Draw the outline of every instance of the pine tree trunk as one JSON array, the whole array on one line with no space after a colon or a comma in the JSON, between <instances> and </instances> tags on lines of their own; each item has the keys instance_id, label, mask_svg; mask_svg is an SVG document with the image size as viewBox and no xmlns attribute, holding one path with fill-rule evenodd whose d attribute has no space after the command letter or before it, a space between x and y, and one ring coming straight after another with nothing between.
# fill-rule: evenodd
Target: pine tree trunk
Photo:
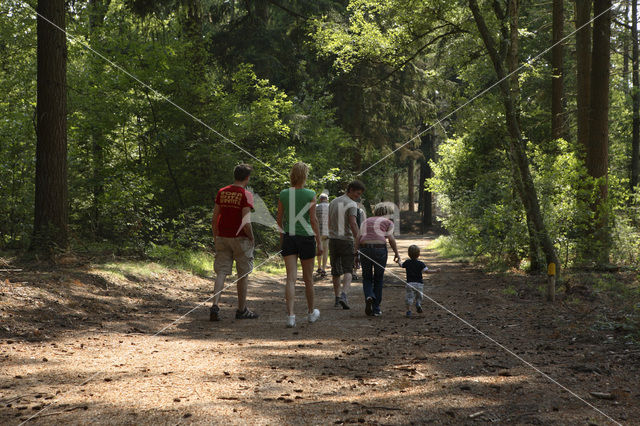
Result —
<instances>
[{"instance_id":1,"label":"pine tree trunk","mask_svg":"<svg viewBox=\"0 0 640 426\"><path fill-rule=\"evenodd\" d=\"M586 164L589 175L597 180L597 186L598 196L592 201L591 205L594 216L594 237L598 244L592 249L592 260L602 264L608 263L609 258L610 238L607 209L608 187L608 129L610 66L611 13L607 10L611 7L611 0L594 0L594 17L603 14L594 21L593 30L592 66L591 75L591 99L589 141L586 153Z\"/></svg>"},{"instance_id":2,"label":"pine tree trunk","mask_svg":"<svg viewBox=\"0 0 640 426\"><path fill-rule=\"evenodd\" d=\"M564 16L564 0L553 0L553 25L552 38L554 46L552 50L552 107L551 111L552 115L552 135L553 139L558 139L564 136L564 114L563 107L564 103L563 94L564 90L563 65L563 44L558 42L563 38Z\"/></svg>"},{"instance_id":3,"label":"pine tree trunk","mask_svg":"<svg viewBox=\"0 0 640 426\"><path fill-rule=\"evenodd\" d=\"M353 163L354 171L358 172L362 171L362 152L361 143L359 139L356 139L356 148L353 153Z\"/></svg>"},{"instance_id":4,"label":"pine tree trunk","mask_svg":"<svg viewBox=\"0 0 640 426\"><path fill-rule=\"evenodd\" d=\"M633 86L632 93L633 122L632 135L631 178L631 191L634 193L639 182L640 164L640 96L639 49L639 44L637 26L638 13L636 0L632 0L632 34L631 41L633 45L632 50L632 82Z\"/></svg>"},{"instance_id":5,"label":"pine tree trunk","mask_svg":"<svg viewBox=\"0 0 640 426\"><path fill-rule=\"evenodd\" d=\"M629 74L629 66L630 60L629 50L630 52L629 44L633 38L633 27L631 30L631 37L628 36L627 31L627 27L632 27L629 18L629 13L630 9L629 4L631 2L635 2L635 0L629 0L625 2L624 19L625 29L622 37L623 37L622 55L623 57L623 90L626 95L630 95Z\"/></svg>"},{"instance_id":6,"label":"pine tree trunk","mask_svg":"<svg viewBox=\"0 0 640 426\"><path fill-rule=\"evenodd\" d=\"M590 83L591 61L591 25L587 23L591 20L591 6L592 0L575 0L576 29L578 29L576 37L577 101L577 139L580 146L586 151L589 142L589 122L590 96L591 90Z\"/></svg>"},{"instance_id":7,"label":"pine tree trunk","mask_svg":"<svg viewBox=\"0 0 640 426\"><path fill-rule=\"evenodd\" d=\"M420 192L422 195L421 205L422 203L422 232L424 233L428 227L433 226L432 196L432 193L426 189L425 185L426 179L431 178L432 172L429 162L433 157L435 135L431 132L428 132L421 137L422 144L422 151L425 157L424 161L422 162L421 173L421 185Z\"/></svg>"},{"instance_id":8,"label":"pine tree trunk","mask_svg":"<svg viewBox=\"0 0 640 426\"><path fill-rule=\"evenodd\" d=\"M399 211L400 208L400 179L399 172L395 171L393 175L393 183L394 199L394 203L397 207Z\"/></svg>"},{"instance_id":9,"label":"pine tree trunk","mask_svg":"<svg viewBox=\"0 0 640 426\"><path fill-rule=\"evenodd\" d=\"M101 213L100 215L102 198L104 193L104 136L99 125L93 125L90 136L93 173L92 188L92 194L91 221L94 235L99 236L103 234ZM96 44L98 37L98 31L102 25L111 0L89 0L89 45L93 48L99 50ZM96 77L103 71L103 61L92 67L92 74L93 84L97 85ZM92 118L97 121L99 120L97 113Z\"/></svg>"},{"instance_id":10,"label":"pine tree trunk","mask_svg":"<svg viewBox=\"0 0 640 426\"><path fill-rule=\"evenodd\" d=\"M424 204L424 190L423 190L426 177L425 176L425 161L421 159L418 163L418 188L417 195L418 193L417 208L417 212L422 215Z\"/></svg>"},{"instance_id":11,"label":"pine tree trunk","mask_svg":"<svg viewBox=\"0 0 640 426\"><path fill-rule=\"evenodd\" d=\"M544 253L547 263L555 263L559 275L560 265L553 243L545 227L540 208L537 194L529 168L529 161L527 156L518 118L517 103L518 79L516 74L505 80L507 73L502 59L496 49L496 44L487 27L476 0L469 0L469 5L480 34L494 66L497 77L501 80L500 87L506 115L506 124L509 135L509 141L508 152L514 176L514 183L523 203L528 222L533 229L533 234L530 244L530 249L535 248L539 245ZM517 70L518 40L518 26L519 4L518 0L508 0L508 15L510 31L510 44L507 53L507 66L509 70Z\"/></svg>"},{"instance_id":12,"label":"pine tree trunk","mask_svg":"<svg viewBox=\"0 0 640 426\"><path fill-rule=\"evenodd\" d=\"M408 209L411 213L415 211L415 201L414 196L415 192L414 183L415 161L410 157L408 160Z\"/></svg>"},{"instance_id":13,"label":"pine tree trunk","mask_svg":"<svg viewBox=\"0 0 640 426\"><path fill-rule=\"evenodd\" d=\"M42 18L37 18L37 131L34 224L34 236L31 246L31 250L48 251L53 248L64 249L68 247L68 200L67 177L67 116L66 73L66 58L67 52L65 35L60 29L65 29L65 0L39 0L37 7L37 12L60 28L56 27Z\"/></svg>"}]
</instances>

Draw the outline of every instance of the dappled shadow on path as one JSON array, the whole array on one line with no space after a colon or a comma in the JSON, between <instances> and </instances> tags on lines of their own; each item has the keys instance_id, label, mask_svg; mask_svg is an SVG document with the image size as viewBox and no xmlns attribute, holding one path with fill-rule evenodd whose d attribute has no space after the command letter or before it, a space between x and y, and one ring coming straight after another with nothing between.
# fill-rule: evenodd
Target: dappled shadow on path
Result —
<instances>
[{"instance_id":1,"label":"dappled shadow on path","mask_svg":"<svg viewBox=\"0 0 640 426\"><path fill-rule=\"evenodd\" d=\"M235 289L227 288L222 299L223 322L209 323L207 308L197 310L157 337L153 334L211 295L212 281L199 279L181 282L182 276L167 277L163 280L141 280L135 285L122 281L69 296L67 307L94 305L101 327L89 320L72 320L69 327L52 330L48 338L25 342L13 336L1 349L0 400L0 422L18 422L43 404L53 404L37 422L160 423L194 422L199 423L317 424L358 422L387 424L485 422L496 421L531 424L603 421L603 417L438 307L425 301L425 313L410 320L404 317L404 286L401 280L387 275L382 318L365 317L360 283L354 283L351 293L352 310L333 309L333 291L329 280L319 281L316 287L317 305L323 314L318 324L306 324L302 284L298 287L296 305L298 328L284 328L283 280L258 274L252 277L248 304L262 316L256 321L234 320ZM571 313L543 304L535 298L514 298L502 293L505 281L519 278L483 274L469 266L446 262L425 251L426 263L443 268L442 274L429 276L426 293L620 421L637 411L637 364L612 365L607 352L622 350L613 343L603 344L605 336L588 330L576 331L569 339L557 316L571 320ZM615 401L593 400L588 393L595 390L618 391ZM424 243L407 238L399 241L404 250L412 242ZM391 266L390 271L402 277L400 268ZM24 306L21 315L35 313Z\"/></svg>"}]
</instances>

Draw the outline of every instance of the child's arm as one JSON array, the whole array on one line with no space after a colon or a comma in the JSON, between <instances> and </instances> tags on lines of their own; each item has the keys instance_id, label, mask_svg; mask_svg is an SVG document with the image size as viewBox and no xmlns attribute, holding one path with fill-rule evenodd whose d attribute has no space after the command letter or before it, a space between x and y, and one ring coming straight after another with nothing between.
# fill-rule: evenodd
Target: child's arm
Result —
<instances>
[{"instance_id":1,"label":"child's arm","mask_svg":"<svg viewBox=\"0 0 640 426\"><path fill-rule=\"evenodd\" d=\"M433 269L430 269L427 267L426 266L423 270L423 273L430 274L438 273L442 271L441 270L440 268Z\"/></svg>"}]
</instances>

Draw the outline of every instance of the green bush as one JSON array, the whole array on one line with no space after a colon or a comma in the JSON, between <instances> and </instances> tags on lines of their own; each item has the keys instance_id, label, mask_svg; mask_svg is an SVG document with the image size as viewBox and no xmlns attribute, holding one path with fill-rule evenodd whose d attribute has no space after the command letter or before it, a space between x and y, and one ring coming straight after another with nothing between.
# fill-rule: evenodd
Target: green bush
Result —
<instances>
[{"instance_id":1,"label":"green bush","mask_svg":"<svg viewBox=\"0 0 640 426\"><path fill-rule=\"evenodd\" d=\"M519 266L528 254L528 234L523 208L513 187L509 164L503 151L494 142L501 134L485 130L479 130L464 137L446 140L438 147L439 161L431 164L435 176L427 181L430 190L438 193L438 202L443 214L441 220L451 235L446 244L448 251L453 247L464 255L484 258L494 265ZM596 181L588 176L577 147L563 140L554 141L553 148L528 144L532 173L545 223L563 265L568 266L584 263L583 257L588 250L604 250L590 225L594 220L590 206L600 195ZM629 193L627 180L612 174L608 177L609 199L601 207L609 219L605 230L611 234L610 259L618 264L640 267L640 196Z\"/></svg>"},{"instance_id":2,"label":"green bush","mask_svg":"<svg viewBox=\"0 0 640 426\"><path fill-rule=\"evenodd\" d=\"M439 162L430 164L435 176L428 180L429 189L438 193L438 203L444 215L440 218L443 224L451 234L450 243L457 247L464 255L485 258L491 263L517 266L524 256L527 239L527 229L520 203L514 196L510 175L503 171L509 169L503 154L495 145L495 141L502 136L496 132L446 140L439 148Z\"/></svg>"}]
</instances>

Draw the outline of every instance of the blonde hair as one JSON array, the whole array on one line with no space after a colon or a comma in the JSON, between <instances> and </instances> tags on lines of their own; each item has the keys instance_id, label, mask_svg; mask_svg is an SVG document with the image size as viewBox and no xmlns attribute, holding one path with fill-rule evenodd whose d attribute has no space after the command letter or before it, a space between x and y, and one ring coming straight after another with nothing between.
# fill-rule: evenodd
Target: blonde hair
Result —
<instances>
[{"instance_id":1,"label":"blonde hair","mask_svg":"<svg viewBox=\"0 0 640 426\"><path fill-rule=\"evenodd\" d=\"M306 182L309 170L309 166L303 162L297 162L292 168L290 174L290 180L291 186L294 186L302 184Z\"/></svg>"},{"instance_id":2,"label":"blonde hair","mask_svg":"<svg viewBox=\"0 0 640 426\"><path fill-rule=\"evenodd\" d=\"M390 214L390 210L387 205L381 203L377 205L376 205L374 209L374 216L386 216Z\"/></svg>"},{"instance_id":3,"label":"blonde hair","mask_svg":"<svg viewBox=\"0 0 640 426\"><path fill-rule=\"evenodd\" d=\"M411 245L408 249L408 253L410 258L415 260L416 259L420 256L420 248L416 245Z\"/></svg>"}]
</instances>

